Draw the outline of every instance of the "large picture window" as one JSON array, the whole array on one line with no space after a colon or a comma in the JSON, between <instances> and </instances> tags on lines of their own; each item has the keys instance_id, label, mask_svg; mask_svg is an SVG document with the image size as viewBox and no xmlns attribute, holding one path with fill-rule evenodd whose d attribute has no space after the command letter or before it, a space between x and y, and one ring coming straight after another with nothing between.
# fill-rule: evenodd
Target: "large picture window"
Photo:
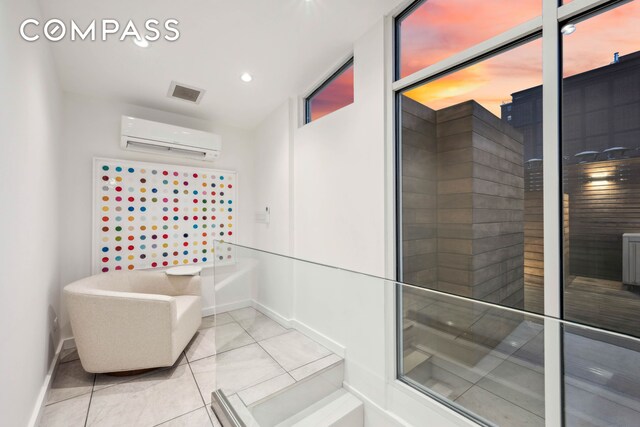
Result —
<instances>
[{"instance_id":1,"label":"large picture window","mask_svg":"<svg viewBox=\"0 0 640 427\"><path fill-rule=\"evenodd\" d=\"M542 193L541 171L542 155L542 43L538 39L405 92L401 96L402 231L403 254L401 278L404 282L486 301L542 313L543 278L534 261L541 255Z\"/></svg>"},{"instance_id":2,"label":"large picture window","mask_svg":"<svg viewBox=\"0 0 640 427\"><path fill-rule=\"evenodd\" d=\"M640 0L563 2L543 1L497 1L428 0L416 2L395 17L395 73L392 85L395 97L396 217L397 315L397 366L399 379L482 425L636 425L640 415L638 404L640 345L640 189Z\"/></svg>"},{"instance_id":3,"label":"large picture window","mask_svg":"<svg viewBox=\"0 0 640 427\"><path fill-rule=\"evenodd\" d=\"M542 123L541 112L542 90L542 42L537 39L406 91L400 95L401 201L402 266L399 280L405 283L528 311L543 312L544 280L540 263L542 252ZM533 379L541 384L541 376L533 370L524 369L523 379L512 379L499 389L473 387L474 365L466 366L464 351L473 347L477 361L498 353L505 340L509 341L516 330L524 329L533 336L542 333L542 328L524 316L489 310L480 304L423 296L416 306L416 294L409 291L402 294L405 307L403 320L429 326L419 335L413 336L413 346L404 346L405 378L432 392L442 396L497 424L506 413L537 422L541 421L540 403L545 399L541 389L532 390L530 404L522 408L516 390L527 386L526 381ZM438 362L426 360L417 367L410 363L416 346L433 355L448 350L450 359L459 365L438 366ZM505 400L502 413L474 402L476 398ZM494 381L500 381L520 358L519 352L497 372ZM537 359L544 353L541 345L532 349Z\"/></svg>"},{"instance_id":4,"label":"large picture window","mask_svg":"<svg viewBox=\"0 0 640 427\"><path fill-rule=\"evenodd\" d=\"M569 22L563 26L563 76L562 163L566 218L564 230L568 273L564 283L564 316L568 319L640 337L640 250L640 208L640 25L640 1L634 1L596 15Z\"/></svg>"}]
</instances>

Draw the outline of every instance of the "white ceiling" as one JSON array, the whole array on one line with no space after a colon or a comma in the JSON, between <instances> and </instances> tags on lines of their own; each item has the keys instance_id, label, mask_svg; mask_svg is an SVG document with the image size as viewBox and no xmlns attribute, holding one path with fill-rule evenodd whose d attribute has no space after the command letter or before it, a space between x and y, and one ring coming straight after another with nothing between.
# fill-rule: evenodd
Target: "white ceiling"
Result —
<instances>
[{"instance_id":1,"label":"white ceiling","mask_svg":"<svg viewBox=\"0 0 640 427\"><path fill-rule=\"evenodd\" d=\"M72 19L83 28L93 19L114 18L125 24L131 18L141 30L146 19L155 18L161 20L172 18L179 20L180 39L173 43L160 41L145 49L137 47L129 40L121 42L115 37L106 42L64 41L52 43L59 74L64 90L71 92L108 98L247 128L254 126L289 96L302 94L342 58L350 53L354 41L402 0L101 0L40 0L45 18L60 18L67 24ZM207 91L200 105L193 105L166 97L171 80L203 88ZM254 76L253 82L246 84L238 78L245 70Z\"/></svg>"}]
</instances>

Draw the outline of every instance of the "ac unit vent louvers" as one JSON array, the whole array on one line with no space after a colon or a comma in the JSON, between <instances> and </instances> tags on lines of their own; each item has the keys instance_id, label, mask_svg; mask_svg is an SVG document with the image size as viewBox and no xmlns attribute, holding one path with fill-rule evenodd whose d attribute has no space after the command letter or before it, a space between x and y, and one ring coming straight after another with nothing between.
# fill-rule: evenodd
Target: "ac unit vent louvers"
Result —
<instances>
[{"instance_id":1,"label":"ac unit vent louvers","mask_svg":"<svg viewBox=\"0 0 640 427\"><path fill-rule=\"evenodd\" d=\"M212 161L219 157L221 149L221 139L219 135L208 132L180 127L127 116L122 116L120 147L127 150L190 158L205 161Z\"/></svg>"}]
</instances>

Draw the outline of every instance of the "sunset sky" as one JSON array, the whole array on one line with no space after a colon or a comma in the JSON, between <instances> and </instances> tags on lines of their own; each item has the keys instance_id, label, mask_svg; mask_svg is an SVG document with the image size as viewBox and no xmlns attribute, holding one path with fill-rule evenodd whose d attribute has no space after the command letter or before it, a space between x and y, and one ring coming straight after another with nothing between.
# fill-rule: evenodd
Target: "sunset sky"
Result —
<instances>
[{"instance_id":1,"label":"sunset sky","mask_svg":"<svg viewBox=\"0 0 640 427\"><path fill-rule=\"evenodd\" d=\"M539 16L541 12L541 0L429 0L422 4L401 22L401 77L404 77L507 30L517 25Z\"/></svg>"},{"instance_id":2,"label":"sunset sky","mask_svg":"<svg viewBox=\"0 0 640 427\"><path fill-rule=\"evenodd\" d=\"M352 65L332 81L320 92L311 99L311 121L321 118L329 113L352 103L354 99L354 67Z\"/></svg>"},{"instance_id":3,"label":"sunset sky","mask_svg":"<svg viewBox=\"0 0 640 427\"><path fill-rule=\"evenodd\" d=\"M400 74L404 77L540 15L541 11L541 0L427 0L402 21L401 27ZM406 95L434 109L439 109L465 101L474 99L499 117L502 102L510 102L512 93L542 84L542 40L531 42L407 92ZM610 64L616 51L624 55L640 50L640 0L636 0L576 24L577 29L573 34L562 37L563 44L564 78ZM316 119L353 102L353 67L335 80L321 93L312 100L312 120Z\"/></svg>"},{"instance_id":4,"label":"sunset sky","mask_svg":"<svg viewBox=\"0 0 640 427\"><path fill-rule=\"evenodd\" d=\"M540 13L540 1L470 0L430 0L423 4L402 23L401 75L405 76L458 52L527 20ZM473 99L500 117L500 103L511 101L511 93L542 84L542 40L536 40L412 90L405 94L435 110ZM612 61L614 52L619 52L623 55L640 50L640 1L637 0L576 24L577 31L563 38L564 77L607 65Z\"/></svg>"},{"instance_id":5,"label":"sunset sky","mask_svg":"<svg viewBox=\"0 0 640 427\"><path fill-rule=\"evenodd\" d=\"M542 41L538 39L489 59L446 76L430 83L423 85L405 93L405 95L426 105L433 109L437 110L466 101L474 99L500 118L500 107L502 103L511 101L511 94L520 90L540 85L542 81Z\"/></svg>"}]
</instances>

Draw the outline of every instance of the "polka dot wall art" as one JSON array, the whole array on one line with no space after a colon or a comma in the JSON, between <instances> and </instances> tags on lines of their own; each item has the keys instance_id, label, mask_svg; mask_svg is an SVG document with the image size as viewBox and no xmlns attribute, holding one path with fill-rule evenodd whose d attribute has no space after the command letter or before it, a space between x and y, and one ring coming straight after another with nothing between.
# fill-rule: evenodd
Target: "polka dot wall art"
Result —
<instances>
[{"instance_id":1,"label":"polka dot wall art","mask_svg":"<svg viewBox=\"0 0 640 427\"><path fill-rule=\"evenodd\" d=\"M235 252L227 250L224 254L214 253L215 242L235 243L237 234L237 199L238 189L236 172L184 166L95 158L94 163L94 202L93 267L94 273L115 271L165 268L181 265L209 265L235 262Z\"/></svg>"}]
</instances>

